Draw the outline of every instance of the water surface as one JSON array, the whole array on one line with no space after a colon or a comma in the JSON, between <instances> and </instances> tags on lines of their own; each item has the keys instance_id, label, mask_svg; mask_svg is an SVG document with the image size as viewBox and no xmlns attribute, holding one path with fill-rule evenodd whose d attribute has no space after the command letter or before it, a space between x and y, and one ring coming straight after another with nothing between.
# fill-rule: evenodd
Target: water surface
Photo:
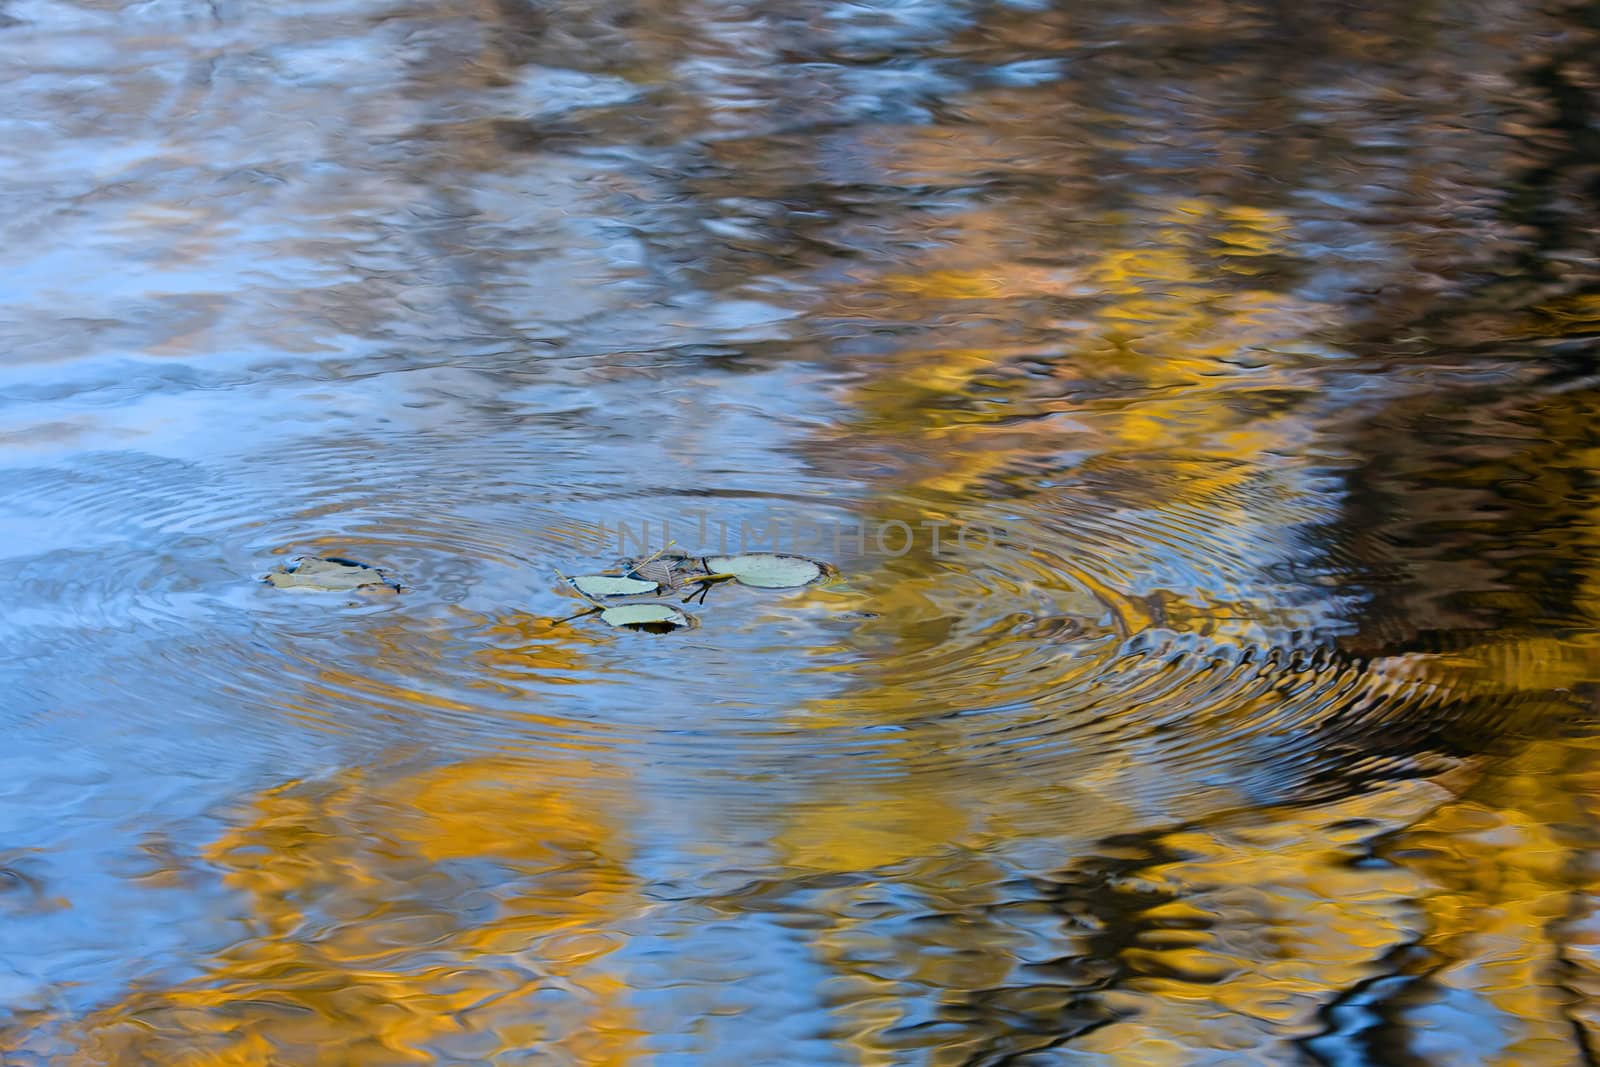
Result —
<instances>
[{"instance_id":1,"label":"water surface","mask_svg":"<svg viewBox=\"0 0 1600 1067\"><path fill-rule=\"evenodd\" d=\"M1 963L0 1044L7 1064L1008 1065L1581 1064L1600 1050L1600 804L1597 382L1600 18L1592 6L1491 2L1403 6L938 0L323 2L14 0L0 8L0 316ZM607 629L560 580L666 544L707 552L746 538L827 558L841 580L797 591L711 590L689 631L660 636ZM399 595L286 594L257 579L298 555L354 557L399 576Z\"/></svg>"}]
</instances>

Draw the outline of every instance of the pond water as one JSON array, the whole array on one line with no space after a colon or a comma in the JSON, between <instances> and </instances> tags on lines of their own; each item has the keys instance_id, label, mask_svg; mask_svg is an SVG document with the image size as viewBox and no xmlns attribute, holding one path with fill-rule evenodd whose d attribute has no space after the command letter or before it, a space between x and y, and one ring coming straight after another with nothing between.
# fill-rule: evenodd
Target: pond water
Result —
<instances>
[{"instance_id":1,"label":"pond water","mask_svg":"<svg viewBox=\"0 0 1600 1067\"><path fill-rule=\"evenodd\" d=\"M1505 0L1413 5L1014 0L316 0L9 0L0 6L0 649L1 1056L6 1064L937 1066L1589 1064L1600 1051L1600 375L1600 7ZM695 627L663 636L606 627L562 580L671 545L690 554L770 547L830 562L838 580L788 591L718 585L686 605ZM401 592L304 593L259 581L295 556L344 557L385 568Z\"/></svg>"}]
</instances>

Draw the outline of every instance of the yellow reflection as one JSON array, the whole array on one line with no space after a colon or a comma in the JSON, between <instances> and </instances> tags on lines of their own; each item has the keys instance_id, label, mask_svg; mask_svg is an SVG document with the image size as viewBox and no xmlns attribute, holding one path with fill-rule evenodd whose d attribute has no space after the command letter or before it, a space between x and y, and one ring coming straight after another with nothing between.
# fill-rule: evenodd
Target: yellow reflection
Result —
<instances>
[{"instance_id":1,"label":"yellow reflection","mask_svg":"<svg viewBox=\"0 0 1600 1067\"><path fill-rule=\"evenodd\" d=\"M182 1065L382 1064L436 1062L442 1050L472 1059L542 1044L568 1063L607 1067L633 1062L640 1030L625 1001L626 979L609 964L622 920L641 905L613 817L549 782L552 768L532 762L482 758L392 779L352 770L329 782L294 782L257 797L243 820L204 852L228 888L242 895L250 931L206 962L200 975L171 987L139 990L82 1021L74 1062L88 1064L156 1063Z\"/></svg>"}]
</instances>

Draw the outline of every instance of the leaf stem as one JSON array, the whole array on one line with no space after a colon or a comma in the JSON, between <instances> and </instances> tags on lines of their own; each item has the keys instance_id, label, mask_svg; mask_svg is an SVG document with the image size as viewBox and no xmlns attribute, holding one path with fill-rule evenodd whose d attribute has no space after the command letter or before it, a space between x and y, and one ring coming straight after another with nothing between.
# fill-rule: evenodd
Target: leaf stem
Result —
<instances>
[{"instance_id":1,"label":"leaf stem","mask_svg":"<svg viewBox=\"0 0 1600 1067\"><path fill-rule=\"evenodd\" d=\"M657 559L677 542L674 540L669 540L663 547L644 559L634 564L627 569L637 574L638 568L645 566Z\"/></svg>"},{"instance_id":2,"label":"leaf stem","mask_svg":"<svg viewBox=\"0 0 1600 1067\"><path fill-rule=\"evenodd\" d=\"M588 610L569 616L551 621L549 625L544 628L547 631L565 623L597 613L605 609L599 605L594 605Z\"/></svg>"}]
</instances>

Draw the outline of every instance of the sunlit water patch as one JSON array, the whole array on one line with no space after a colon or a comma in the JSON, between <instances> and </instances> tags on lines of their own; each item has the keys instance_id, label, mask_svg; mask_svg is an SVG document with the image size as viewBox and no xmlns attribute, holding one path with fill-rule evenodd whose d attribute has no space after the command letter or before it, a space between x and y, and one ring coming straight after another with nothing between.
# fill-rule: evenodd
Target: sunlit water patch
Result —
<instances>
[{"instance_id":1,"label":"sunlit water patch","mask_svg":"<svg viewBox=\"0 0 1600 1067\"><path fill-rule=\"evenodd\" d=\"M1578 8L1329 12L1126 3L1092 11L1027 2L435 5L343 0L297 9L227 2L11 4L0 14L0 61L9 71L0 292L0 720L6 731L0 834L0 1046L8 1063L349 1062L625 1064L1563 1063L1592 1047L1596 684L1594 518L1593 25ZM769 551L821 560L827 573L791 588L728 580L648 598L686 621L658 634L607 623L571 582L668 550L694 560ZM399 588L295 591L261 580L304 557L376 567Z\"/></svg>"}]
</instances>

